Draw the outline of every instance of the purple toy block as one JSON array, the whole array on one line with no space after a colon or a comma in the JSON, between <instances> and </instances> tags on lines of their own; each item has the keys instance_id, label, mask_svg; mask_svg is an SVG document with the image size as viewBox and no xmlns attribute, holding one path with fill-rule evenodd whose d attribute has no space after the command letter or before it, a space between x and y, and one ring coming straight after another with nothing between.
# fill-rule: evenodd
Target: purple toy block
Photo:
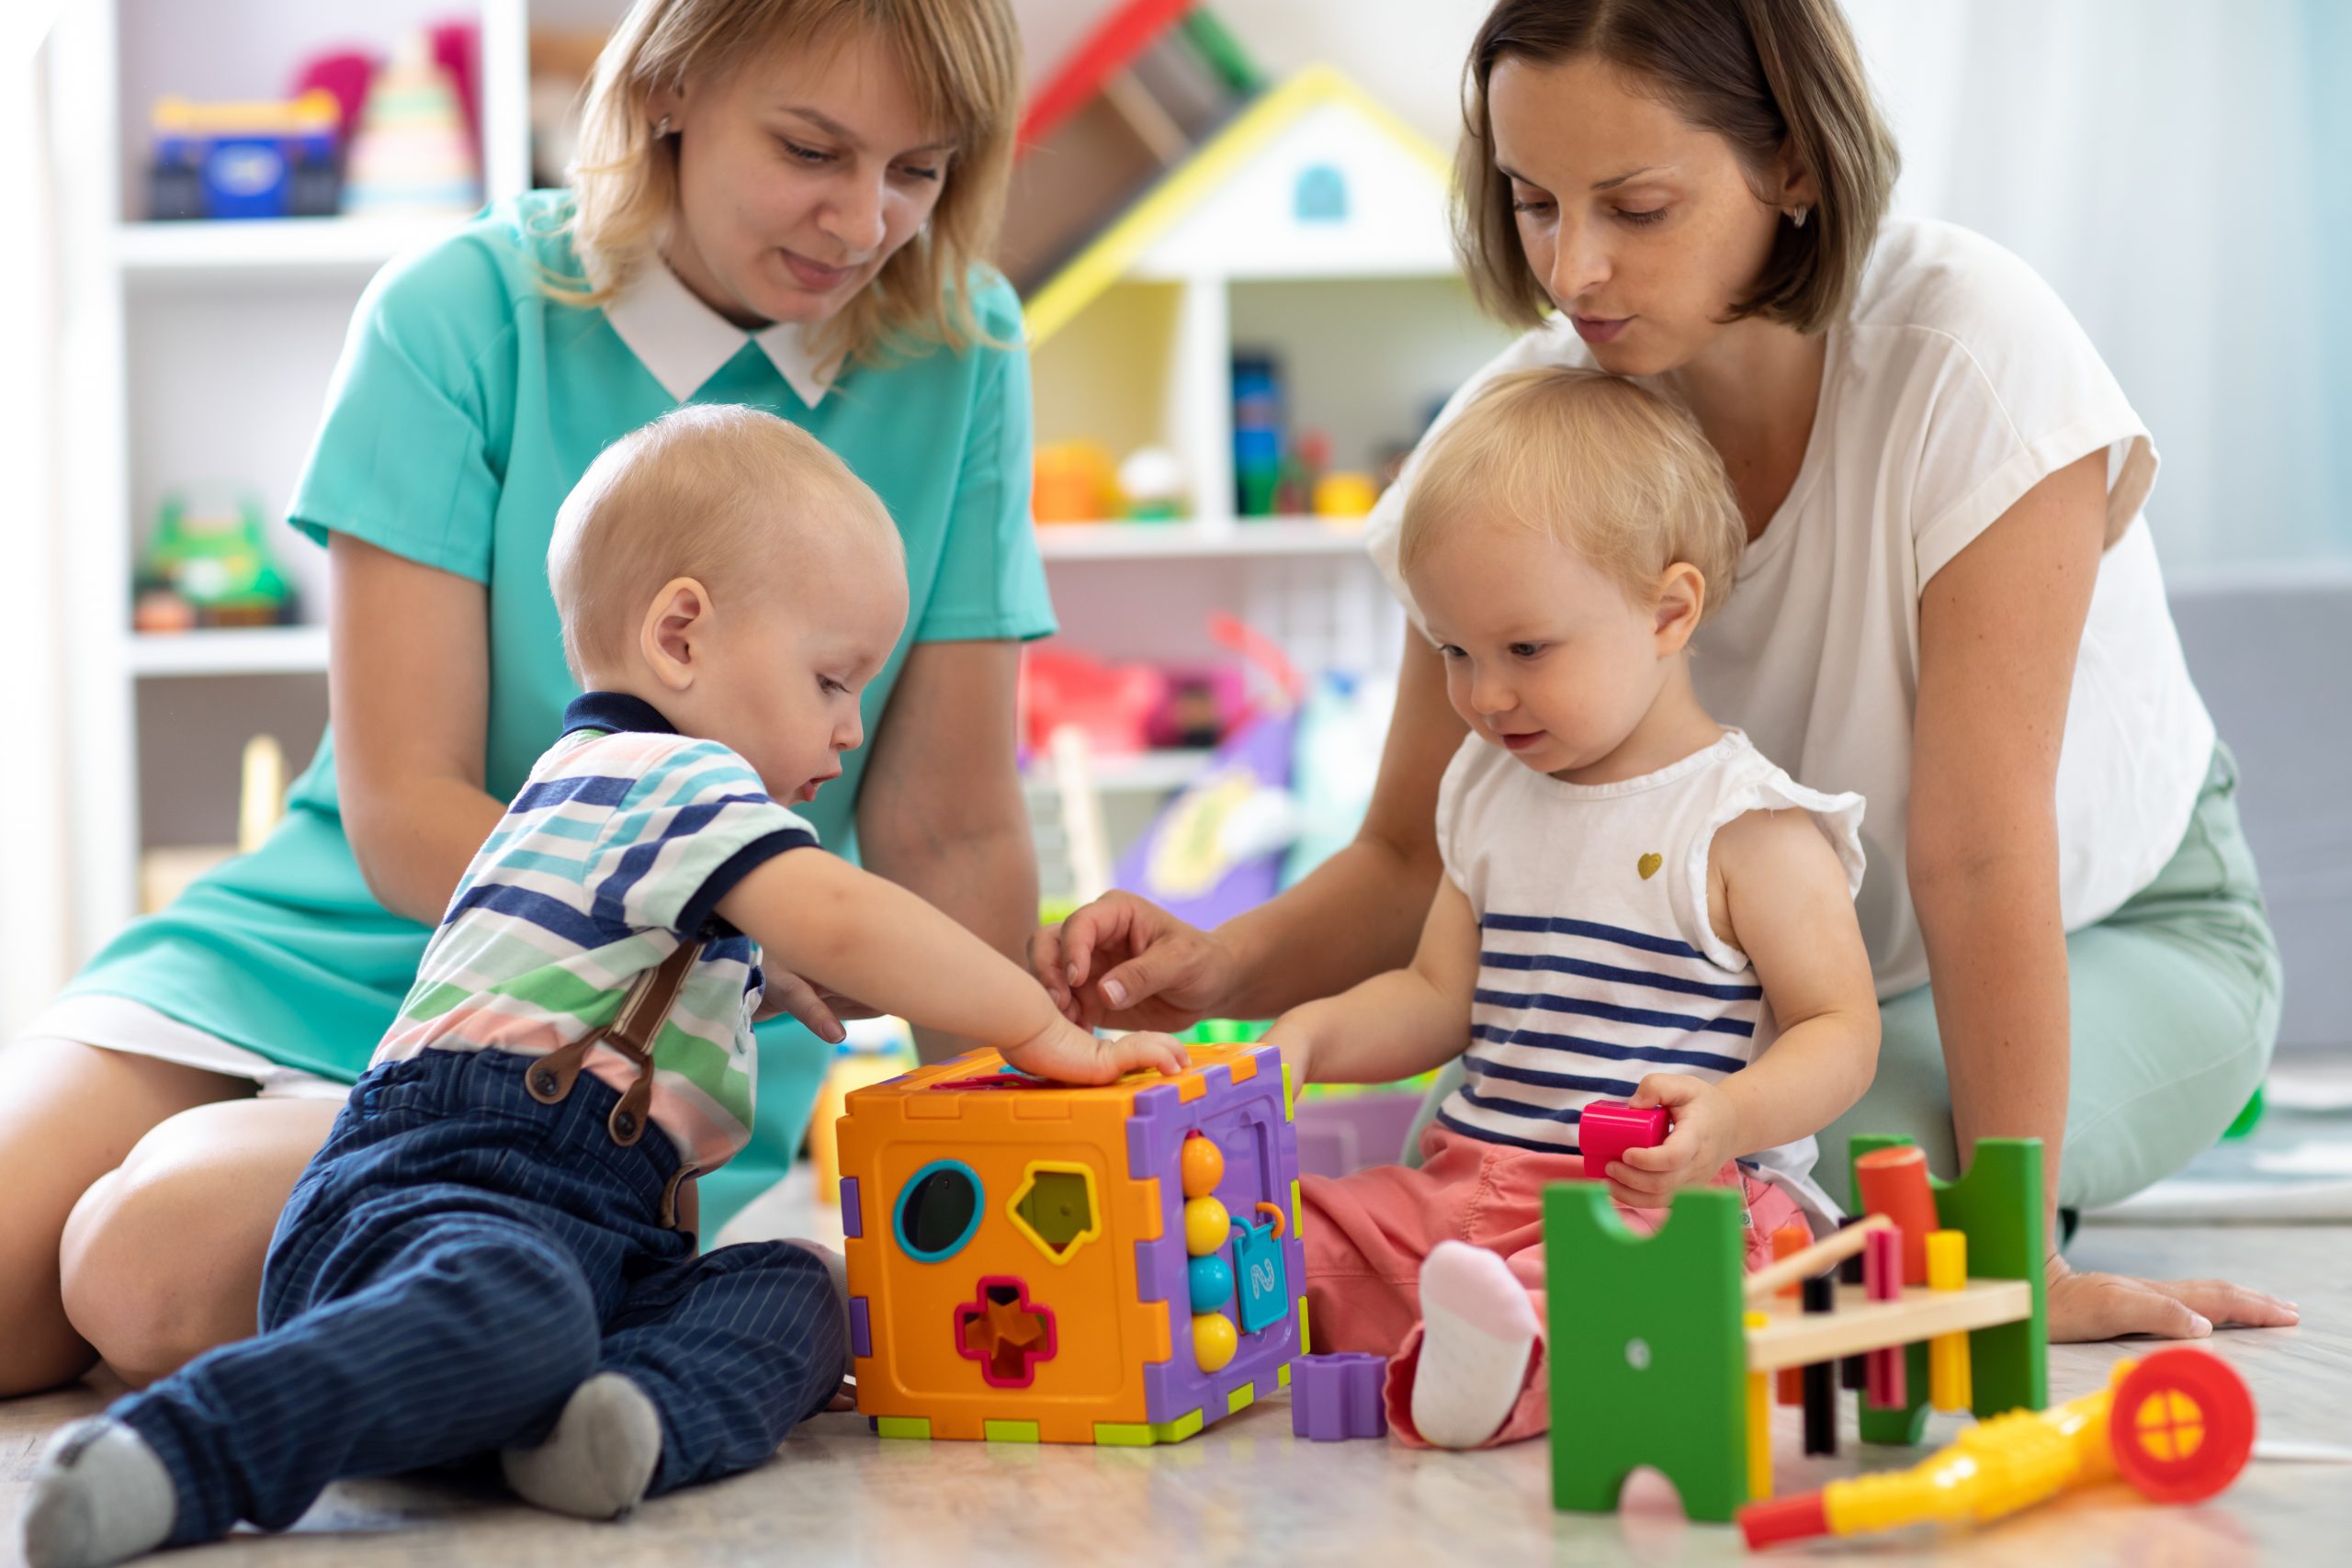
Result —
<instances>
[{"instance_id":1,"label":"purple toy block","mask_svg":"<svg viewBox=\"0 0 2352 1568\"><path fill-rule=\"evenodd\" d=\"M850 1298L849 1315L851 1347L854 1356L863 1358L872 1355L868 1299L862 1295Z\"/></svg>"},{"instance_id":2,"label":"purple toy block","mask_svg":"<svg viewBox=\"0 0 2352 1568\"><path fill-rule=\"evenodd\" d=\"M844 1237L855 1238L863 1236L862 1210L858 1178L843 1176L838 1179L839 1202Z\"/></svg>"},{"instance_id":3,"label":"purple toy block","mask_svg":"<svg viewBox=\"0 0 2352 1568\"><path fill-rule=\"evenodd\" d=\"M1295 1437L1318 1441L1382 1438L1388 1430L1383 1398L1388 1359L1364 1352L1305 1355L1292 1362L1292 1412Z\"/></svg>"}]
</instances>

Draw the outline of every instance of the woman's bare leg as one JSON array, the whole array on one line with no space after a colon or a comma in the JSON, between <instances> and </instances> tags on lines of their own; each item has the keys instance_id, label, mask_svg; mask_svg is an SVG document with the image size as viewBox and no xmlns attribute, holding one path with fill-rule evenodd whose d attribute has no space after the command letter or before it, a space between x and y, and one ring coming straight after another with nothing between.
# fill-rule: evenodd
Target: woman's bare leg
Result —
<instances>
[{"instance_id":1,"label":"woman's bare leg","mask_svg":"<svg viewBox=\"0 0 2352 1568\"><path fill-rule=\"evenodd\" d=\"M129 1384L142 1387L212 1348L255 1333L261 1274L274 1228L294 1183L326 1138L341 1101L322 1099L245 1100L201 1106L171 1117L142 1137L118 1168L89 1186L66 1224L62 1245L62 1306L74 1327Z\"/></svg>"},{"instance_id":2,"label":"woman's bare leg","mask_svg":"<svg viewBox=\"0 0 2352 1568\"><path fill-rule=\"evenodd\" d=\"M60 1247L68 1216L87 1190L119 1164L142 1136L168 1118L194 1107L253 1093L249 1082L156 1059L59 1041L28 1040L0 1049L0 1203L8 1218L0 1227L0 1398L70 1382L90 1368L97 1355L68 1319L61 1295Z\"/></svg>"}]
</instances>

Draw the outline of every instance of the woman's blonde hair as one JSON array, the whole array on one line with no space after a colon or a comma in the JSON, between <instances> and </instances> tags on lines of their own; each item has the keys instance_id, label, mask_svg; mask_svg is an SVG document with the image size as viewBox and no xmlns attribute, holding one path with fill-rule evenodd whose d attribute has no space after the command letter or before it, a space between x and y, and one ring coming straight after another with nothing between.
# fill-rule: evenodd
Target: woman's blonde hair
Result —
<instances>
[{"instance_id":1,"label":"woman's blonde hair","mask_svg":"<svg viewBox=\"0 0 2352 1568\"><path fill-rule=\"evenodd\" d=\"M636 0L601 51L584 96L578 155L571 171L577 195L570 232L586 276L548 283L554 297L585 308L608 304L652 259L677 202L676 141L654 134L647 106L657 87L707 83L782 49L821 49L861 28L881 39L902 65L922 115L954 141L954 152L937 203L926 223L818 333L823 349L868 363L931 344L956 350L991 340L975 315L967 276L993 246L1010 176L1021 95L1019 35L1007 0Z\"/></svg>"},{"instance_id":2,"label":"woman's blonde hair","mask_svg":"<svg viewBox=\"0 0 2352 1568\"><path fill-rule=\"evenodd\" d=\"M1728 319L1759 316L1814 333L1843 316L1869 258L1900 171L1899 152L1875 105L1857 48L1837 0L1498 0L1475 39L1464 75L1464 132L1456 158L1455 245L1480 305L1503 321L1528 327L1540 323L1555 304L1522 253L1510 180L1496 167L1488 95L1491 73L1506 59L1544 64L1589 55L1624 72L1690 122L1728 141L1753 183L1760 181L1785 143L1818 188L1818 201L1804 228L1783 220L1761 272Z\"/></svg>"},{"instance_id":3,"label":"woman's blonde hair","mask_svg":"<svg viewBox=\"0 0 2352 1568\"><path fill-rule=\"evenodd\" d=\"M1430 441L1408 484L1399 544L1399 569L1408 573L1450 529L1470 521L1500 520L1545 532L1618 582L1634 604L1649 604L1667 567L1685 561L1704 580L1702 622L1729 600L1747 534L1721 458L1688 413L1628 380L1592 369L1553 368L1499 376Z\"/></svg>"}]
</instances>

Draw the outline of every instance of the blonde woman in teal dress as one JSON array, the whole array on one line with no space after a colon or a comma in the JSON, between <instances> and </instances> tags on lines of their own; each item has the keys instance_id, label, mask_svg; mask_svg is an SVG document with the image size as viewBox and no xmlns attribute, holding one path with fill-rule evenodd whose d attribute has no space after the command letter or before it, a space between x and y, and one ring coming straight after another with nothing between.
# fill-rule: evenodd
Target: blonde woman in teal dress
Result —
<instances>
[{"instance_id":1,"label":"blonde woman in teal dress","mask_svg":"<svg viewBox=\"0 0 2352 1568\"><path fill-rule=\"evenodd\" d=\"M605 47L589 90L576 193L536 192L492 208L452 239L388 267L361 301L289 515L331 557L331 728L268 842L201 880L170 908L123 931L0 1059L0 1176L12 1218L0 1231L0 1396L70 1381L101 1358L137 1382L253 1329L260 1266L279 1207L408 988L429 927L573 696L543 564L557 504L605 445L683 402L748 403L807 427L880 493L905 536L913 609L904 638L864 700L868 741L805 811L819 831L1015 954L1035 918L1035 874L1013 753L1017 647L1054 626L1028 520L1030 402L1017 300L980 260L1001 205L1018 105L1018 39L1005 0L639 0ZM773 975L791 1014L762 1027L760 1114L752 1147L706 1184L701 1213L712 1230L793 1157L845 1004Z\"/></svg>"}]
</instances>

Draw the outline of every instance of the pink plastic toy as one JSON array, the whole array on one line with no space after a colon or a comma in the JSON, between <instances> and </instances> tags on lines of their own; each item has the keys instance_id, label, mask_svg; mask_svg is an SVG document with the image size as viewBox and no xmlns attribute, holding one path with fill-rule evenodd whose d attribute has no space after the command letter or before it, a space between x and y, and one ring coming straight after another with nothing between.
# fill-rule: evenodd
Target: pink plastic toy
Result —
<instances>
[{"instance_id":1,"label":"pink plastic toy","mask_svg":"<svg viewBox=\"0 0 2352 1568\"><path fill-rule=\"evenodd\" d=\"M1664 1141L1669 1131L1669 1118L1665 1107L1636 1109L1623 1101L1595 1100L1583 1108L1578 1123L1578 1142L1586 1173L1594 1179L1603 1179L1608 1164L1620 1160L1628 1149L1653 1147Z\"/></svg>"}]
</instances>

